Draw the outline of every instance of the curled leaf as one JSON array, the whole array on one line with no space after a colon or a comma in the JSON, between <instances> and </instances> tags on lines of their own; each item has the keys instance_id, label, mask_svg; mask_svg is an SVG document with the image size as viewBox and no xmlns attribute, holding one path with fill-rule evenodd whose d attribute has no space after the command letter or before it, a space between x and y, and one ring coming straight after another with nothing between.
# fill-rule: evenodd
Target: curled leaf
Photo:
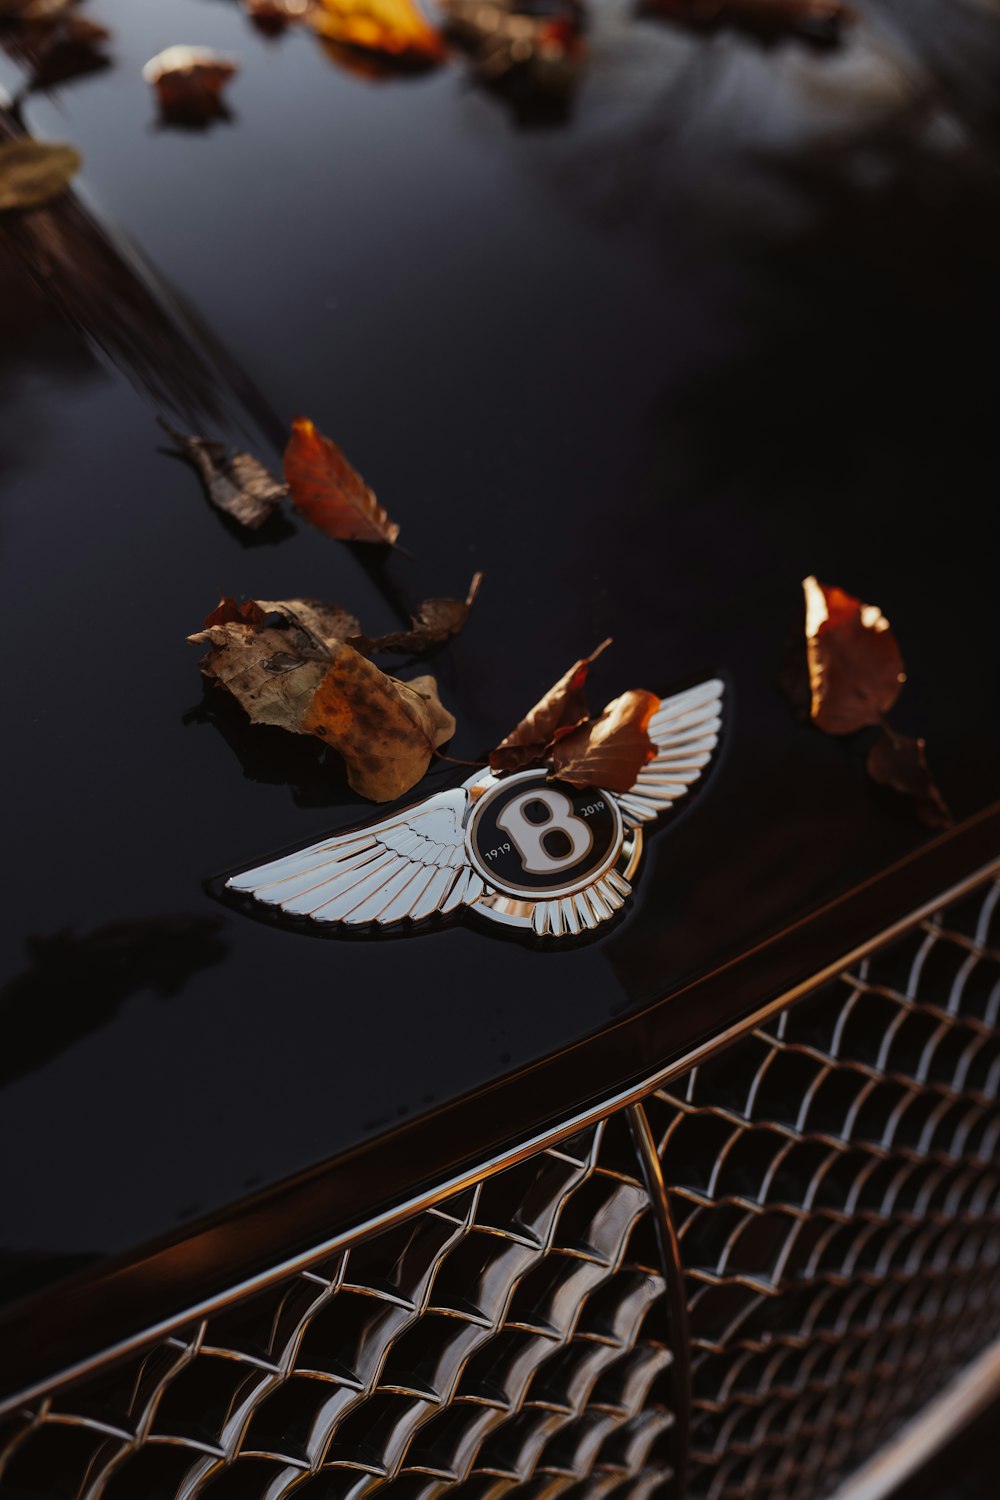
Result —
<instances>
[{"instance_id":1,"label":"curled leaf","mask_svg":"<svg viewBox=\"0 0 1000 1500\"><path fill-rule=\"evenodd\" d=\"M462 601L451 598L431 598L423 601L413 618L410 630L395 632L371 639L364 636L351 638L351 643L367 654L383 652L416 653L442 643L462 630L481 585L482 574L478 571L472 579L466 599Z\"/></svg>"},{"instance_id":2,"label":"curled leaf","mask_svg":"<svg viewBox=\"0 0 1000 1500\"><path fill-rule=\"evenodd\" d=\"M834 735L848 734L878 722L895 704L905 680L904 663L889 624L876 605L866 605L839 588L825 586L812 576L803 581L806 609L806 632L812 720L823 732Z\"/></svg>"},{"instance_id":3,"label":"curled leaf","mask_svg":"<svg viewBox=\"0 0 1000 1500\"><path fill-rule=\"evenodd\" d=\"M63 194L81 165L81 157L75 149L67 145L58 145L27 139L0 142L0 212L44 206Z\"/></svg>"},{"instance_id":4,"label":"curled leaf","mask_svg":"<svg viewBox=\"0 0 1000 1500\"><path fill-rule=\"evenodd\" d=\"M656 694L642 690L630 690L609 703L598 718L586 721L555 742L550 750L551 776L579 787L601 787L611 791L626 792L632 789L642 767L655 757L656 749L648 733L649 722L660 707L660 699Z\"/></svg>"},{"instance_id":5,"label":"curled leaf","mask_svg":"<svg viewBox=\"0 0 1000 1500\"><path fill-rule=\"evenodd\" d=\"M331 744L344 758L349 782L356 791L376 802L388 801L404 794L425 775L435 749L447 741L455 731L455 719L441 706L434 677L422 676L407 684L389 676L350 647L342 645L333 653L333 661L303 716L302 728Z\"/></svg>"},{"instance_id":6,"label":"curled leaf","mask_svg":"<svg viewBox=\"0 0 1000 1500\"><path fill-rule=\"evenodd\" d=\"M163 119L169 123L200 125L217 118L228 118L228 112L222 100L222 90L238 69L235 60L210 49L179 45L166 48L144 65L142 77L155 91Z\"/></svg>"},{"instance_id":7,"label":"curled leaf","mask_svg":"<svg viewBox=\"0 0 1000 1500\"><path fill-rule=\"evenodd\" d=\"M544 762L549 748L557 738L568 733L584 721L588 715L585 687L590 665L611 642L606 639L591 655L576 662L534 706L516 727L490 754L490 767L494 774L519 771Z\"/></svg>"},{"instance_id":8,"label":"curled leaf","mask_svg":"<svg viewBox=\"0 0 1000 1500\"><path fill-rule=\"evenodd\" d=\"M917 814L925 825L934 828L948 828L954 824L953 815L930 774L926 759L926 744L922 738L912 738L898 734L886 727L868 751L866 764L869 776L878 784L887 786L913 799Z\"/></svg>"},{"instance_id":9,"label":"curled leaf","mask_svg":"<svg viewBox=\"0 0 1000 1500\"><path fill-rule=\"evenodd\" d=\"M447 54L441 34L428 22L412 0L316 0L304 17L310 27L327 40L385 54L399 60L426 65L440 62Z\"/></svg>"},{"instance_id":10,"label":"curled leaf","mask_svg":"<svg viewBox=\"0 0 1000 1500\"><path fill-rule=\"evenodd\" d=\"M194 436L188 436L173 429L161 420L161 424L169 434L182 455L198 472L210 503L242 525L255 530L267 521L288 493L287 485L281 484L252 454L237 450L228 458L223 444Z\"/></svg>"},{"instance_id":11,"label":"curled leaf","mask_svg":"<svg viewBox=\"0 0 1000 1500\"><path fill-rule=\"evenodd\" d=\"M378 503L374 494L332 441L320 433L309 418L298 417L293 420L291 436L284 455L284 473L295 505L307 521L335 539L394 545L401 529Z\"/></svg>"}]
</instances>

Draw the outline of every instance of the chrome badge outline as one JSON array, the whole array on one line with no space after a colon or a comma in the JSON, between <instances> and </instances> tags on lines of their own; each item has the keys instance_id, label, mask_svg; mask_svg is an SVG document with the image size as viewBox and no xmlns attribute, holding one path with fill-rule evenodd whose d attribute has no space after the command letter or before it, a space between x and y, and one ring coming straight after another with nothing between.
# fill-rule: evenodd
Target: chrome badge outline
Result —
<instances>
[{"instance_id":1,"label":"chrome badge outline","mask_svg":"<svg viewBox=\"0 0 1000 1500\"><path fill-rule=\"evenodd\" d=\"M706 772L718 744L722 722L723 682L713 678L662 700L648 727L657 752L626 793L574 788L547 777L544 769L505 774L476 773L458 787L434 794L390 816L228 877L226 889L324 927L381 930L466 910L544 939L564 939L593 931L612 919L628 900L643 848L643 828L668 812ZM490 807L499 805L505 820L491 850L479 846L478 830ZM503 794L520 783L524 796Z\"/></svg>"}]
</instances>

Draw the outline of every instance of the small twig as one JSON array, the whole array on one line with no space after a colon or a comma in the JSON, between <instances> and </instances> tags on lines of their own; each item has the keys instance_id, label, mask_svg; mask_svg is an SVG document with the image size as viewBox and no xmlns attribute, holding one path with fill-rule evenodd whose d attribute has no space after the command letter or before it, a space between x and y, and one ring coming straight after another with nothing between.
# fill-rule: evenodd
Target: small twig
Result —
<instances>
[{"instance_id":1,"label":"small twig","mask_svg":"<svg viewBox=\"0 0 1000 1500\"><path fill-rule=\"evenodd\" d=\"M433 746L433 752L434 756L443 761L453 764L479 769L486 769L489 763L485 761L476 761L459 758L446 754L439 749Z\"/></svg>"}]
</instances>

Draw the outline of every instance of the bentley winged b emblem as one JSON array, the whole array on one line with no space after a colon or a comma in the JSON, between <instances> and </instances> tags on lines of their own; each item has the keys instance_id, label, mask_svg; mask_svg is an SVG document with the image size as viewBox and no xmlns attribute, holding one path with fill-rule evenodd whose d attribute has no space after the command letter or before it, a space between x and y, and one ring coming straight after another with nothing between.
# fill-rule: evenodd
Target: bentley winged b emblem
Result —
<instances>
[{"instance_id":1,"label":"bentley winged b emblem","mask_svg":"<svg viewBox=\"0 0 1000 1500\"><path fill-rule=\"evenodd\" d=\"M474 776L457 788L434 795L382 821L330 839L229 878L227 888L316 923L384 927L407 920L414 923L465 908L510 926L532 930L540 937L562 938L597 928L625 904L642 850L642 828L670 809L702 775L716 749L721 723L723 683L714 679L662 700L647 729L657 751L628 792L614 793L548 780L545 769Z\"/></svg>"}]
</instances>

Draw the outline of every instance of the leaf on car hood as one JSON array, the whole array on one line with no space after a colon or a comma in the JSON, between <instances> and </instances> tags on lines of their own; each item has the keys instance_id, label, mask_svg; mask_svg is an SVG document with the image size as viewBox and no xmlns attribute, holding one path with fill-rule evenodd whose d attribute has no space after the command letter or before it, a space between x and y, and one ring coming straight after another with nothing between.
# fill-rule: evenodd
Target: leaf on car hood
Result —
<instances>
[{"instance_id":1,"label":"leaf on car hood","mask_svg":"<svg viewBox=\"0 0 1000 1500\"><path fill-rule=\"evenodd\" d=\"M188 639L211 648L201 663L204 674L234 695L254 723L273 725L293 733L312 734L339 751L345 761L351 786L374 801L389 801L410 789L425 773L435 750L455 733L455 721L440 703L434 678L421 677L407 683L385 674L345 640L343 635L359 633L358 621L337 607L308 599L250 601L241 605L227 598L209 615L204 629Z\"/></svg>"},{"instance_id":2,"label":"leaf on car hood","mask_svg":"<svg viewBox=\"0 0 1000 1500\"><path fill-rule=\"evenodd\" d=\"M919 818L930 827L950 827L954 818L928 770L924 741L895 733L885 718L895 705L906 679L901 652L886 618L877 606L864 604L840 588L821 584L813 575L803 580L808 677L807 693L811 720L817 728L830 735L850 735L875 726L882 731L866 752L866 769L872 780L912 798ZM800 699L800 681L794 670L784 670L779 680L795 712Z\"/></svg>"},{"instance_id":3,"label":"leaf on car hood","mask_svg":"<svg viewBox=\"0 0 1000 1500\"><path fill-rule=\"evenodd\" d=\"M465 601L441 597L430 598L422 602L414 616L409 630L393 632L374 638L359 635L355 637L347 636L351 644L368 655L384 652L407 653L418 653L442 643L460 632L464 626L481 585L482 573L477 571L473 576Z\"/></svg>"},{"instance_id":4,"label":"leaf on car hood","mask_svg":"<svg viewBox=\"0 0 1000 1500\"><path fill-rule=\"evenodd\" d=\"M294 504L307 521L335 539L394 545L401 529L378 503L374 494L332 441L320 433L309 418L296 417L284 457L284 471Z\"/></svg>"},{"instance_id":5,"label":"leaf on car hood","mask_svg":"<svg viewBox=\"0 0 1000 1500\"><path fill-rule=\"evenodd\" d=\"M450 739L455 730L455 720L441 705L434 677L424 675L406 683L387 675L353 648L340 644L304 715L302 728L331 744L344 758L349 782L356 791L376 802L390 801L412 788L425 775L435 749Z\"/></svg>"},{"instance_id":6,"label":"leaf on car hood","mask_svg":"<svg viewBox=\"0 0 1000 1500\"><path fill-rule=\"evenodd\" d=\"M925 740L897 734L886 726L868 752L866 763L868 774L876 783L887 786L913 799L918 817L930 828L945 828L952 826L955 819L932 778L927 764Z\"/></svg>"},{"instance_id":7,"label":"leaf on car hood","mask_svg":"<svg viewBox=\"0 0 1000 1500\"><path fill-rule=\"evenodd\" d=\"M806 609L806 637L811 696L811 717L818 728L831 735L848 734L878 722L894 706L905 680L904 662L889 624L877 606L866 605L837 587L828 587L811 575L803 581Z\"/></svg>"},{"instance_id":8,"label":"leaf on car hood","mask_svg":"<svg viewBox=\"0 0 1000 1500\"><path fill-rule=\"evenodd\" d=\"M242 525L255 530L267 521L288 493L288 486L281 483L250 453L235 449L230 458L222 443L195 436L186 435L174 430L160 418L161 424L168 433L179 451L198 473L210 503Z\"/></svg>"},{"instance_id":9,"label":"leaf on car hood","mask_svg":"<svg viewBox=\"0 0 1000 1500\"><path fill-rule=\"evenodd\" d=\"M0 142L0 212L41 207L51 202L65 192L72 178L81 166L81 157L73 147L27 139Z\"/></svg>"},{"instance_id":10,"label":"leaf on car hood","mask_svg":"<svg viewBox=\"0 0 1000 1500\"><path fill-rule=\"evenodd\" d=\"M609 703L598 718L586 721L556 741L550 749L551 776L580 787L602 787L611 791L626 792L632 789L642 767L655 757L656 749L648 733L648 725L660 706L660 699L656 694L642 690L630 690Z\"/></svg>"},{"instance_id":11,"label":"leaf on car hood","mask_svg":"<svg viewBox=\"0 0 1000 1500\"><path fill-rule=\"evenodd\" d=\"M146 63L142 71L143 79L154 88L164 122L188 125L204 125L215 119L228 119L228 111L222 99L223 88L238 70L235 59L209 49L176 44L167 48Z\"/></svg>"},{"instance_id":12,"label":"leaf on car hood","mask_svg":"<svg viewBox=\"0 0 1000 1500\"><path fill-rule=\"evenodd\" d=\"M439 31L430 24L412 0L317 0L307 10L303 18L312 29L328 40L385 54L399 60L426 65L439 62L446 56L446 48Z\"/></svg>"},{"instance_id":13,"label":"leaf on car hood","mask_svg":"<svg viewBox=\"0 0 1000 1500\"><path fill-rule=\"evenodd\" d=\"M519 771L544 762L549 748L556 739L574 729L588 717L585 686L591 664L610 643L610 639L604 641L591 655L576 662L533 707L516 727L490 754L490 767L494 774Z\"/></svg>"}]
</instances>

